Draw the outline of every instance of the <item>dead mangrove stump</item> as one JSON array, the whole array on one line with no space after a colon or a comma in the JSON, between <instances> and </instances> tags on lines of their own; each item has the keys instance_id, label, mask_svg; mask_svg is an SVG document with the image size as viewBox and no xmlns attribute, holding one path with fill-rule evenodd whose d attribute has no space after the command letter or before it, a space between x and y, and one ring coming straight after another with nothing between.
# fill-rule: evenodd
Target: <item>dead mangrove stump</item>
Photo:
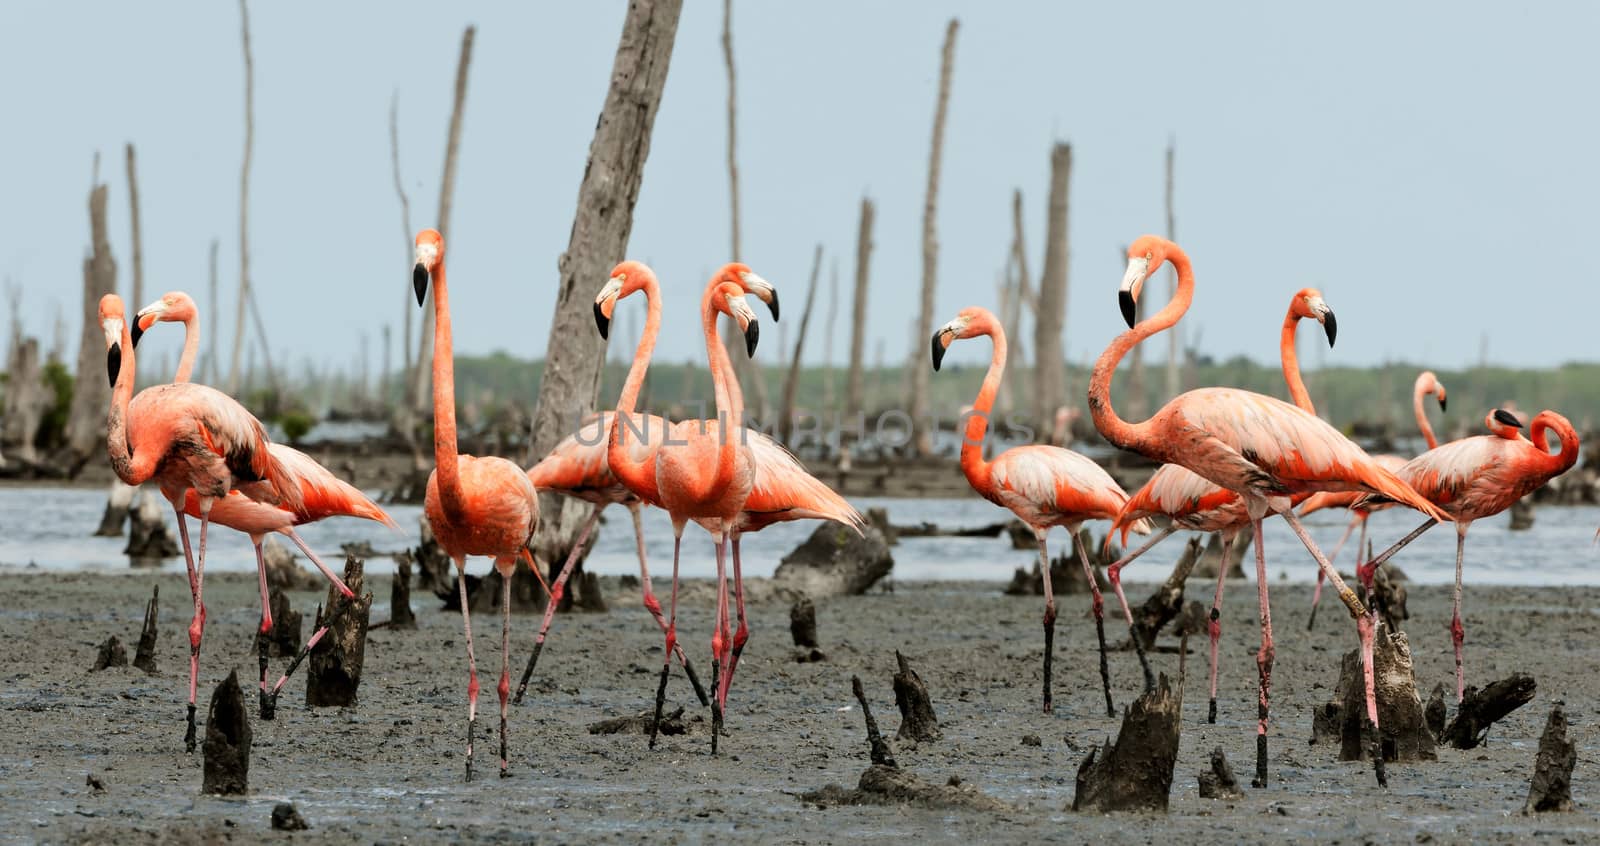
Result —
<instances>
[{"instance_id":1,"label":"dead mangrove stump","mask_svg":"<svg viewBox=\"0 0 1600 846\"><path fill-rule=\"evenodd\" d=\"M870 760L873 765L879 765L893 768L898 766L893 757L892 749L882 735L865 697L863 687L858 676L852 676L852 691L862 709L868 739Z\"/></svg>"},{"instance_id":2,"label":"dead mangrove stump","mask_svg":"<svg viewBox=\"0 0 1600 846\"><path fill-rule=\"evenodd\" d=\"M111 484L108 493L107 502L99 525L94 535L98 537L116 537L121 535L133 504L133 500L138 488L127 485L116 478Z\"/></svg>"},{"instance_id":3,"label":"dead mangrove stump","mask_svg":"<svg viewBox=\"0 0 1600 846\"><path fill-rule=\"evenodd\" d=\"M1075 794L1071 807L1072 811L1167 811L1181 731L1182 690L1173 691L1164 672L1159 678L1156 688L1141 695L1127 708L1116 740L1090 752L1078 769Z\"/></svg>"},{"instance_id":4,"label":"dead mangrove stump","mask_svg":"<svg viewBox=\"0 0 1600 846\"><path fill-rule=\"evenodd\" d=\"M1528 797L1523 808L1523 814L1550 812L1568 812L1574 810L1571 794L1571 777L1575 762L1575 745L1567 736L1568 721L1562 703L1558 702L1553 705L1540 740Z\"/></svg>"},{"instance_id":5,"label":"dead mangrove stump","mask_svg":"<svg viewBox=\"0 0 1600 846\"><path fill-rule=\"evenodd\" d=\"M790 610L790 631L795 646L794 661L801 663L812 663L826 660L826 656L820 649L818 643L816 613L815 604L808 595L801 594L794 602Z\"/></svg>"},{"instance_id":6,"label":"dead mangrove stump","mask_svg":"<svg viewBox=\"0 0 1600 846\"><path fill-rule=\"evenodd\" d=\"M1442 737L1446 725L1447 715L1447 707L1445 701L1445 687L1443 683L1439 683L1435 686L1425 707L1425 717L1428 727L1436 739Z\"/></svg>"},{"instance_id":7,"label":"dead mangrove stump","mask_svg":"<svg viewBox=\"0 0 1600 846\"><path fill-rule=\"evenodd\" d=\"M258 653L264 652L275 657L293 657L299 652L302 644L302 613L293 610L286 594L280 589L273 588L269 595L269 607L273 624L271 630L264 634L258 631L256 647Z\"/></svg>"},{"instance_id":8,"label":"dead mangrove stump","mask_svg":"<svg viewBox=\"0 0 1600 846\"><path fill-rule=\"evenodd\" d=\"M396 556L396 573L391 585L391 615L386 627L392 629L413 630L417 628L415 617L410 604L411 552L403 551Z\"/></svg>"},{"instance_id":9,"label":"dead mangrove stump","mask_svg":"<svg viewBox=\"0 0 1600 846\"><path fill-rule=\"evenodd\" d=\"M1400 622L1410 618L1406 605L1408 592L1404 584L1405 575L1386 561L1373 574L1373 590L1372 601L1386 627L1392 632L1401 631ZM1367 556L1368 561L1372 558L1371 545L1369 540Z\"/></svg>"},{"instance_id":10,"label":"dead mangrove stump","mask_svg":"<svg viewBox=\"0 0 1600 846\"><path fill-rule=\"evenodd\" d=\"M826 522L819 525L807 539L782 559L772 578L774 586L806 594L816 600L839 596L862 594L891 572L894 562L883 533L870 525L863 533L838 523Z\"/></svg>"},{"instance_id":11,"label":"dead mangrove stump","mask_svg":"<svg viewBox=\"0 0 1600 846\"><path fill-rule=\"evenodd\" d=\"M1536 690L1536 680L1527 674L1515 673L1505 679L1493 682L1482 690L1469 685L1455 717L1447 726L1440 739L1459 749L1465 750L1475 748L1485 740L1491 725L1532 700Z\"/></svg>"},{"instance_id":12,"label":"dead mangrove stump","mask_svg":"<svg viewBox=\"0 0 1600 846\"><path fill-rule=\"evenodd\" d=\"M174 557L180 554L179 546L163 519L164 511L150 492L144 491L138 500L137 507L129 511L128 528L128 539L124 552L133 567L157 567L163 559Z\"/></svg>"},{"instance_id":13,"label":"dead mangrove stump","mask_svg":"<svg viewBox=\"0 0 1600 846\"><path fill-rule=\"evenodd\" d=\"M902 653L895 651L899 671L892 676L897 706L903 718L896 735L898 739L919 742L930 742L940 739L942 735L925 685Z\"/></svg>"},{"instance_id":14,"label":"dead mangrove stump","mask_svg":"<svg viewBox=\"0 0 1600 846\"><path fill-rule=\"evenodd\" d=\"M92 671L101 671L111 667L125 667L128 663L128 658L125 647L115 635L111 635L99 646Z\"/></svg>"},{"instance_id":15,"label":"dead mangrove stump","mask_svg":"<svg viewBox=\"0 0 1600 846\"><path fill-rule=\"evenodd\" d=\"M240 795L248 792L248 775L252 733L246 712L243 694L234 671L216 687L211 700L207 718L203 748L204 763L202 792L207 794Z\"/></svg>"},{"instance_id":16,"label":"dead mangrove stump","mask_svg":"<svg viewBox=\"0 0 1600 846\"><path fill-rule=\"evenodd\" d=\"M1529 498L1523 498L1514 503L1510 509L1510 516L1509 529L1513 531L1519 531L1531 529L1534 523L1534 510L1533 505Z\"/></svg>"},{"instance_id":17,"label":"dead mangrove stump","mask_svg":"<svg viewBox=\"0 0 1600 846\"><path fill-rule=\"evenodd\" d=\"M1200 556L1201 546L1199 537L1190 538L1172 571L1162 585L1134 611L1134 620L1130 637L1130 644L1141 653L1147 653L1155 648L1156 640L1161 629L1184 611L1184 596L1186 581L1192 572Z\"/></svg>"},{"instance_id":18,"label":"dead mangrove stump","mask_svg":"<svg viewBox=\"0 0 1600 846\"><path fill-rule=\"evenodd\" d=\"M541 584L524 559L518 559L514 568L511 583L511 612L515 614L542 613L547 599ZM470 608L473 614L499 614L503 579L497 568L492 568L482 579L468 580ZM453 593L458 590L453 581L447 585Z\"/></svg>"},{"instance_id":19,"label":"dead mangrove stump","mask_svg":"<svg viewBox=\"0 0 1600 846\"><path fill-rule=\"evenodd\" d=\"M1209 754L1209 769L1198 774L1198 790L1200 798L1221 799L1235 799L1243 796L1243 792L1225 756L1223 749L1219 745Z\"/></svg>"},{"instance_id":20,"label":"dead mangrove stump","mask_svg":"<svg viewBox=\"0 0 1600 846\"><path fill-rule=\"evenodd\" d=\"M1433 761L1437 759L1435 736L1429 728L1424 708L1415 686L1414 667L1406 633L1390 631L1380 620L1374 633L1374 690L1379 715L1377 745L1385 762ZM1343 656L1340 675L1335 694L1338 718L1339 761L1369 760L1372 750L1363 667L1359 649L1353 649Z\"/></svg>"},{"instance_id":21,"label":"dead mangrove stump","mask_svg":"<svg viewBox=\"0 0 1600 846\"><path fill-rule=\"evenodd\" d=\"M157 673L156 654L155 650L158 631L158 615L159 583L153 587L152 597L146 607L142 630L133 661L133 666L148 673Z\"/></svg>"},{"instance_id":22,"label":"dead mangrove stump","mask_svg":"<svg viewBox=\"0 0 1600 846\"><path fill-rule=\"evenodd\" d=\"M309 652L306 686L306 703L308 707L351 706L356 704L362 669L372 595L364 592L363 562L360 558L347 557L344 573L344 582L357 597L348 601L330 584L326 605L319 606L316 617L317 629L327 624L328 630ZM324 619L324 607L329 615Z\"/></svg>"},{"instance_id":23,"label":"dead mangrove stump","mask_svg":"<svg viewBox=\"0 0 1600 846\"><path fill-rule=\"evenodd\" d=\"M1065 551L1050 560L1052 588L1056 595L1088 594L1089 590L1083 575L1083 568L1078 559L1077 545L1069 543ZM1043 577L1039 562L1035 559L1030 568L1018 568L1014 570L1012 579L1004 591L1005 595L1044 596ZM1080 528L1079 537L1088 553L1097 584L1103 592L1111 589L1098 551L1101 547L1095 541L1087 528ZM1108 551L1109 559L1114 560L1120 557L1120 551L1114 542Z\"/></svg>"},{"instance_id":24,"label":"dead mangrove stump","mask_svg":"<svg viewBox=\"0 0 1600 846\"><path fill-rule=\"evenodd\" d=\"M300 831L310 829L309 824L299 812L294 804L287 802L280 802L273 807L270 819L272 829L276 831Z\"/></svg>"},{"instance_id":25,"label":"dead mangrove stump","mask_svg":"<svg viewBox=\"0 0 1600 846\"><path fill-rule=\"evenodd\" d=\"M419 545L411 551L411 558L418 567L418 590L435 593L446 601L446 610L460 610L457 597L456 577L451 560L441 549L433 535L425 515L419 516Z\"/></svg>"},{"instance_id":26,"label":"dead mangrove stump","mask_svg":"<svg viewBox=\"0 0 1600 846\"><path fill-rule=\"evenodd\" d=\"M655 718L654 712L646 710L630 716L604 719L587 725L588 734L599 735L622 734L650 735ZM684 708L680 706L670 713L662 716L658 726L659 733L666 735L683 735L689 733L689 726L684 717ZM697 713L691 721L699 721L703 719Z\"/></svg>"}]
</instances>

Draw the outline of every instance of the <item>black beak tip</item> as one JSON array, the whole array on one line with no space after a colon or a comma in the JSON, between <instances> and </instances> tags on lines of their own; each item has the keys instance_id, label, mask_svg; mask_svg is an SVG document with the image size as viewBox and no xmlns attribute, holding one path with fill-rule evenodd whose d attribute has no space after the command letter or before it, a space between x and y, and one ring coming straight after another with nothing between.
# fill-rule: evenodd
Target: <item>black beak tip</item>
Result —
<instances>
[{"instance_id":1,"label":"black beak tip","mask_svg":"<svg viewBox=\"0 0 1600 846\"><path fill-rule=\"evenodd\" d=\"M772 317L775 322L779 320L779 316L780 312L778 295L775 289L773 290L770 302L767 304Z\"/></svg>"},{"instance_id":2,"label":"black beak tip","mask_svg":"<svg viewBox=\"0 0 1600 846\"><path fill-rule=\"evenodd\" d=\"M753 357L757 347L759 339L759 325L756 321L752 320L748 324L745 330L745 335L747 350L747 356Z\"/></svg>"},{"instance_id":3,"label":"black beak tip","mask_svg":"<svg viewBox=\"0 0 1600 846\"><path fill-rule=\"evenodd\" d=\"M1510 426L1520 429L1522 426L1521 422L1511 413L1503 409L1497 409L1494 413L1495 419L1501 423Z\"/></svg>"},{"instance_id":4,"label":"black beak tip","mask_svg":"<svg viewBox=\"0 0 1600 846\"><path fill-rule=\"evenodd\" d=\"M109 383L114 389L120 372L121 351L119 342L111 346L108 350L107 357L107 368Z\"/></svg>"},{"instance_id":5,"label":"black beak tip","mask_svg":"<svg viewBox=\"0 0 1600 846\"><path fill-rule=\"evenodd\" d=\"M1337 333L1337 322L1334 314L1331 310L1326 313L1323 323L1323 326L1330 349L1334 346Z\"/></svg>"},{"instance_id":6,"label":"black beak tip","mask_svg":"<svg viewBox=\"0 0 1600 846\"><path fill-rule=\"evenodd\" d=\"M1447 397L1440 397L1438 401L1442 412L1447 411Z\"/></svg>"},{"instance_id":7,"label":"black beak tip","mask_svg":"<svg viewBox=\"0 0 1600 846\"><path fill-rule=\"evenodd\" d=\"M941 367L943 358L946 351L946 347L940 343L940 337L942 333L935 333L931 340L931 351L932 365L935 372L939 371Z\"/></svg>"},{"instance_id":8,"label":"black beak tip","mask_svg":"<svg viewBox=\"0 0 1600 846\"><path fill-rule=\"evenodd\" d=\"M1131 291L1123 290L1119 292L1119 305L1123 316L1127 325L1130 329L1134 327L1136 320L1136 304Z\"/></svg>"},{"instance_id":9,"label":"black beak tip","mask_svg":"<svg viewBox=\"0 0 1600 846\"><path fill-rule=\"evenodd\" d=\"M594 303L594 314L595 320L599 333L603 339L608 339L610 319L604 313L600 302Z\"/></svg>"},{"instance_id":10,"label":"black beak tip","mask_svg":"<svg viewBox=\"0 0 1600 846\"><path fill-rule=\"evenodd\" d=\"M419 263L415 265L413 272L413 285L419 307L424 304L428 286L429 276L427 269L423 264Z\"/></svg>"},{"instance_id":11,"label":"black beak tip","mask_svg":"<svg viewBox=\"0 0 1600 846\"><path fill-rule=\"evenodd\" d=\"M131 340L132 346L136 348L139 342L141 337L145 330L141 328L137 317L131 329Z\"/></svg>"}]
</instances>

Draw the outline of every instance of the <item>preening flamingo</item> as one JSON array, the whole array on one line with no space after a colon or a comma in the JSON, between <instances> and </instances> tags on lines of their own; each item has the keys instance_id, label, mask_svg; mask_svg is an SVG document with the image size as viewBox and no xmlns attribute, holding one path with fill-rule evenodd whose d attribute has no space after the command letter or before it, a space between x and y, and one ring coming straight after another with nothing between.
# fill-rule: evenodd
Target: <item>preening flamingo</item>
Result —
<instances>
[{"instance_id":1,"label":"preening flamingo","mask_svg":"<svg viewBox=\"0 0 1600 846\"><path fill-rule=\"evenodd\" d=\"M1165 464L1127 501L1113 523L1113 530L1120 529L1126 545L1128 528L1137 520L1164 515L1171 523L1142 546L1107 567L1107 573L1130 628L1130 638L1139 656L1147 690L1154 686L1154 679L1139 633L1133 629L1133 618L1121 584L1120 571L1156 544L1178 530L1221 533L1222 541L1217 583L1208 623L1210 696L1207 721L1216 722L1217 657L1220 634L1220 608L1226 580L1230 549L1240 530L1251 524L1244 501L1237 493L1214 484L1190 470L1175 464ZM1295 332L1301 319L1316 319L1323 327L1330 348L1336 342L1337 320L1318 289L1306 288L1294 293L1280 331L1280 360L1290 396L1295 405L1315 415L1315 409L1299 370Z\"/></svg>"},{"instance_id":2,"label":"preening flamingo","mask_svg":"<svg viewBox=\"0 0 1600 846\"><path fill-rule=\"evenodd\" d=\"M1438 447L1439 443L1428 420L1424 405L1424 396L1435 395L1442 412L1447 409L1447 391L1432 371L1422 371L1413 385L1413 410L1419 429L1429 450ZM1354 529L1359 526L1360 532L1357 545L1358 577L1371 591L1371 574L1367 565L1360 564L1360 559L1366 548L1367 521L1371 510L1353 510L1350 523L1329 555L1330 563L1337 560L1340 552ZM1301 517L1322 509L1334 507L1348 508L1364 494L1342 490L1342 492L1318 492L1300 504L1299 513ZM1324 578L1319 569L1314 590L1312 607L1308 619L1308 630L1313 629ZM1381 454L1372 456L1390 470L1396 472L1408 461L1403 457L1390 454Z\"/></svg>"},{"instance_id":3,"label":"preening flamingo","mask_svg":"<svg viewBox=\"0 0 1600 846\"><path fill-rule=\"evenodd\" d=\"M645 551L640 511L644 501L617 480L605 459L614 411L606 411L586 423L551 449L527 474L537 489L554 491L586 501L594 505L551 589L560 594L577 557L605 507L621 503L629 509L633 522L644 604L664 633L667 623L652 589ZM609 319L598 314L603 299L619 299L637 290L645 290L648 310L644 331L652 350L660 325L660 288L652 270L641 262L629 260L616 265L609 278L617 284L606 286L597 299L596 308L603 338L608 334ZM780 313L776 288L742 264L734 263L723 269L749 293L766 303L775 321ZM539 633L513 702L520 704L539 657L558 602L548 603ZM711 703L680 643L674 651L702 705ZM647 352L641 357L637 351L623 388L633 381L641 386L650 360ZM664 421L656 415L635 415L638 431L664 431ZM660 444L635 441L632 449L653 451ZM733 543L736 579L738 583L738 536ZM646 337L640 337L640 352L646 349Z\"/></svg>"},{"instance_id":4,"label":"preening flamingo","mask_svg":"<svg viewBox=\"0 0 1600 846\"><path fill-rule=\"evenodd\" d=\"M980 307L968 307L934 333L931 340L932 365L937 371L948 348L956 340L986 335L992 338L992 360L967 419L959 463L971 487L986 499L1008 509L1032 529L1038 542L1045 600L1044 626L1043 710L1048 713L1052 707L1051 675L1056 610L1046 539L1050 528L1063 525L1072 537L1092 593L1100 651L1100 668L1108 717L1115 715L1109 684L1102 611L1103 602L1090 562L1077 531L1085 520L1114 518L1129 497L1102 467L1082 455L1061 447L1041 445L1013 447L987 462L983 457L983 445L992 408L1004 373L1007 350L1005 331L992 313ZM1133 528L1147 534L1149 521L1141 521Z\"/></svg>"},{"instance_id":5,"label":"preening flamingo","mask_svg":"<svg viewBox=\"0 0 1600 846\"><path fill-rule=\"evenodd\" d=\"M304 508L302 490L280 457L273 454L263 425L231 397L205 386L186 383L153 386L133 397L136 357L122 299L110 293L99 302L99 316L108 348L108 374L113 386L108 423L107 450L112 469L124 483L134 487L154 478L170 502L181 503L192 490L200 520L198 556L190 556L184 515L180 509L178 519L195 611L189 629L190 665L185 746L193 752L196 737L195 705L199 657L206 615L203 599L203 580L208 528L212 506L236 489L248 498L293 510Z\"/></svg>"},{"instance_id":6,"label":"preening flamingo","mask_svg":"<svg viewBox=\"0 0 1600 846\"><path fill-rule=\"evenodd\" d=\"M1254 533L1263 642L1257 656L1259 680L1256 785L1267 784L1267 734L1271 674L1274 656L1261 522L1270 511L1281 514L1332 581L1357 623L1365 655L1371 655L1372 625L1360 600L1336 573L1291 510L1291 495L1316 491L1354 489L1385 493L1433 516L1442 513L1322 419L1282 400L1238 389L1206 388L1189 391L1173 399L1143 423L1129 423L1119 418L1110 401L1112 375L1123 356L1137 343L1176 324L1192 303L1194 279L1189 258L1174 242L1146 234L1128 248L1129 263L1119 290L1120 307L1130 328L1113 340L1094 365L1087 399L1097 430L1113 444L1165 463L1176 463L1243 497ZM1176 297L1153 316L1135 323L1136 303L1144 282L1166 261L1171 261L1179 274ZM1376 724L1375 700L1368 694L1369 718Z\"/></svg>"},{"instance_id":7,"label":"preening flamingo","mask_svg":"<svg viewBox=\"0 0 1600 846\"><path fill-rule=\"evenodd\" d=\"M1463 644L1465 631L1460 616L1464 543L1471 522L1497 514L1576 464L1580 450L1579 437L1570 422L1556 411L1544 410L1534 417L1529 432L1531 439L1523 436L1520 422L1514 414L1498 408L1487 415L1485 423L1493 434L1469 437L1438 446L1407 462L1396 474L1456 523L1457 547L1452 619L1450 625L1455 656L1458 703L1464 694ZM1367 565L1372 570L1440 520L1430 512L1430 519ZM1383 504L1388 496L1372 496L1359 499L1352 507L1360 510ZM1548 451L1548 433L1556 434L1560 448L1554 455Z\"/></svg>"},{"instance_id":8,"label":"preening flamingo","mask_svg":"<svg viewBox=\"0 0 1600 846\"><path fill-rule=\"evenodd\" d=\"M375 502L305 454L286 445L271 442L268 447L294 478L302 493L303 507L297 511L255 501L233 490L212 504L211 522L248 534L255 549L262 603L258 657L260 673L260 717L272 720L277 696L295 668L328 631L327 622L312 635L270 691L267 685L268 652L266 636L273 629L262 544L266 534L276 532L290 539L347 600L355 596L340 578L308 546L293 527L335 516L347 516L373 520L399 531L399 527ZM137 346L142 335L160 321L183 323L186 336L173 383L189 382L200 339L198 309L192 297L183 291L172 291L137 312L131 331L133 347ZM199 518L198 496L191 489L180 503L174 503L175 512Z\"/></svg>"},{"instance_id":9,"label":"preening flamingo","mask_svg":"<svg viewBox=\"0 0 1600 846\"><path fill-rule=\"evenodd\" d=\"M684 421L666 426L657 449L649 450L650 432L632 431L639 385L627 385L617 405L609 440L607 459L613 474L635 494L668 510L674 529L673 582L662 672L658 686L650 746L654 747L676 640L677 587L682 533L687 522L692 519L712 534L716 544L718 587L716 621L713 636L713 689L717 688L727 640L724 635L727 614L726 545L753 487L753 460L750 447L742 442L741 429L727 418L730 402L726 377L727 355L715 332L718 313L733 316L745 334L748 354L753 354L759 337L759 326L744 297L743 289L720 269L706 287L701 304L702 332L705 338L717 412L716 421ZM609 289L626 283L612 279L596 304L597 327L605 333L617 298ZM720 697L713 697L713 753L721 730ZM635 454L630 439L647 445ZM647 358L650 350L641 343L640 354Z\"/></svg>"},{"instance_id":10,"label":"preening flamingo","mask_svg":"<svg viewBox=\"0 0 1600 846\"><path fill-rule=\"evenodd\" d=\"M501 676L498 688L500 708L500 775L507 775L506 719L510 689L509 658L510 587L518 558L526 558L532 570L539 572L528 548L539 518L537 495L525 472L515 463L500 457L476 457L458 453L453 378L453 347L443 238L436 230L428 229L416 235L413 283L419 306L423 304L430 278L434 287L435 330L433 368L434 438L436 469L429 475L423 508L436 541L456 566L469 669L466 779L471 780L478 685L465 577L466 558L472 554L492 557L502 582L501 611L502 615Z\"/></svg>"}]
</instances>

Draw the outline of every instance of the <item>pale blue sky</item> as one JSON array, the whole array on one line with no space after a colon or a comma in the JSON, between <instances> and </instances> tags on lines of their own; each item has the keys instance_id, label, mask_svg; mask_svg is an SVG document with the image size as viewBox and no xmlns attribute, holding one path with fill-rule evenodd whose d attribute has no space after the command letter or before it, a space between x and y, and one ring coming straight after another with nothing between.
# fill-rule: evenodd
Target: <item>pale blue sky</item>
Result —
<instances>
[{"instance_id":1,"label":"pale blue sky","mask_svg":"<svg viewBox=\"0 0 1600 846\"><path fill-rule=\"evenodd\" d=\"M967 304L995 305L994 281L1010 237L1009 196L1014 185L1026 191L1032 268L1040 268L1049 143L1058 138L1074 143L1068 356L1091 359L1121 327L1113 293L1123 272L1115 248L1162 225L1162 155L1169 135L1178 138L1178 236L1195 260L1199 295L1190 316L1209 354L1270 360L1289 293L1317 284L1340 317L1340 342L1326 362L1364 364L1397 357L1444 368L1474 362L1486 333L1492 360L1520 366L1591 358L1597 294L1586 265L1600 183L1594 111L1600 5L1577 3L1139 4L1024 2L738 3L735 10L745 260L780 286L796 320L814 243L821 240L850 280L858 199L867 191L879 204L871 309L891 359L904 357L920 274L920 218L940 42L947 17L961 16L941 197L939 323ZM369 331L376 363L383 323L399 326L410 285L388 159L387 112L391 91L400 90L403 165L417 228L432 224L461 28L478 24L450 247L457 350L541 356L577 189L625 8L624 3L350 3L258 2L251 8L258 95L252 206L253 277L279 354L354 363L358 331ZM91 156L101 150L123 293L130 255L122 144L139 145L147 299L176 287L204 296L207 241L221 237L224 291L237 279L237 191L242 132L242 74L236 5L224 1L137 5L66 2L11 6L0 74L7 81L0 189L0 273L23 283L27 327L47 339L57 303L78 314ZM720 2L688 0L682 18L628 254L654 264L669 295L663 358L702 357L693 311L706 274L728 257ZM177 350L177 332L150 338L152 354ZM951 354L976 361L989 353L977 344ZM843 305L835 357L847 352Z\"/></svg>"}]
</instances>

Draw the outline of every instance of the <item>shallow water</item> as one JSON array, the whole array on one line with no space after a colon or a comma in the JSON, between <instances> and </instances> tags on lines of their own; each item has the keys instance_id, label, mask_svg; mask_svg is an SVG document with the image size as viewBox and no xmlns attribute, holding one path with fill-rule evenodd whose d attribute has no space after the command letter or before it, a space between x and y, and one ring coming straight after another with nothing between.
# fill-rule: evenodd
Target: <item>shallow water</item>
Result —
<instances>
[{"instance_id":1,"label":"shallow water","mask_svg":"<svg viewBox=\"0 0 1600 846\"><path fill-rule=\"evenodd\" d=\"M1600 552L1594 545L1594 530L1600 523L1600 508L1547 506L1538 508L1533 530L1509 532L1507 514L1474 523L1468 538L1465 568L1469 584L1600 585ZM104 490L63 487L0 487L0 566L64 571L127 568L123 538L90 538L105 504ZM1033 552L1013 550L1004 535L998 538L906 538L894 550L896 577L915 580L1004 580L1012 568L1031 565ZM858 498L857 508L883 507L896 525L930 522L946 527L975 527L1005 520L1010 514L975 496L961 499ZM364 541L383 551L414 545L420 506L392 506L387 509L406 530L398 534L371 522L339 519L300 528L303 538L326 559L338 559L341 543ZM1440 584L1453 581L1456 536L1449 527L1434 527L1393 559L1414 582ZM779 524L744 540L742 558L747 576L770 576L781 559L814 529L810 522ZM587 567L598 574L637 573L637 559L626 510L610 509ZM1274 580L1312 581L1315 567L1283 520L1270 520L1265 528L1269 572ZM254 555L245 536L223 530L208 538L207 571L246 571L254 569ZM654 577L667 578L671 571L672 537L669 522L660 510L645 511L646 545ZM1369 534L1377 550L1403 536L1420 522L1420 516L1408 510L1391 509L1372 516ZM686 577L713 577L715 568L706 534L693 526L686 530L681 573ZM1153 580L1162 576L1179 554L1181 542L1168 540L1127 571L1130 581ZM1345 512L1323 511L1305 520L1314 537L1330 552L1346 525ZM1062 552L1069 540L1059 529L1050 537L1051 553ZM1348 571L1355 538L1335 563ZM163 569L182 570L182 560L165 561ZM191 536L198 540L197 529L191 520Z\"/></svg>"}]
</instances>

